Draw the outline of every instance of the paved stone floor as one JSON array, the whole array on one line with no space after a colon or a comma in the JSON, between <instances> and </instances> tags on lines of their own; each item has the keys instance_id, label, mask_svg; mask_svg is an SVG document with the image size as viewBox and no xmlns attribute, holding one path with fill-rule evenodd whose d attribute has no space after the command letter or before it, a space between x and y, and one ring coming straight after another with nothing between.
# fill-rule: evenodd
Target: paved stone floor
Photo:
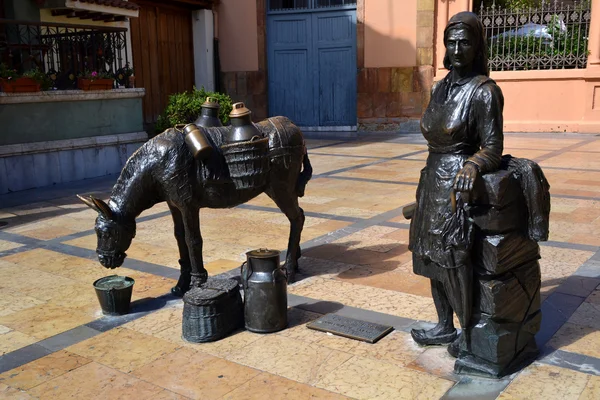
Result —
<instances>
[{"instance_id":1,"label":"paved stone floor","mask_svg":"<svg viewBox=\"0 0 600 400\"><path fill-rule=\"evenodd\" d=\"M133 312L123 317L102 316L91 282L112 272L101 268L95 257L94 212L77 201L75 193L92 193L106 199L115 176L0 197L0 398L83 399L99 398L164 399L186 398L211 399L459 399L600 399L600 137L593 135L508 134L505 153L538 160L552 186L551 241L542 244L543 324L537 339L542 351L539 360L520 373L498 381L453 375L452 360L443 348L420 348L410 340L409 329L435 320L428 280L412 274L410 254L407 249L408 225L401 215L401 207L411 202L427 151L420 135L388 136L362 136L340 140L308 140L314 173L301 204L306 212L300 281L289 287L290 328L276 334L260 335L242 331L212 344L191 344L181 341L182 301L167 294L177 277L177 253L170 216L164 203L146 211L138 221L137 236L119 273L135 278ZM289 223L264 194L247 205L228 210L203 210L201 219L206 266L210 274L234 274L248 250L263 247L285 249ZM374 346L309 330L304 324L328 312L393 325L396 330Z\"/></svg>"}]
</instances>

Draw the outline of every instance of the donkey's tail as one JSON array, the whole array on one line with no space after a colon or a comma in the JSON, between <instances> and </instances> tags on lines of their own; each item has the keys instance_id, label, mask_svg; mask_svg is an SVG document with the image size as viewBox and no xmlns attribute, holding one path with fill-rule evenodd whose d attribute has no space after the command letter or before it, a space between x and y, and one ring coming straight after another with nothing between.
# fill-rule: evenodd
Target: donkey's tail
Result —
<instances>
[{"instance_id":1,"label":"donkey's tail","mask_svg":"<svg viewBox=\"0 0 600 400\"><path fill-rule=\"evenodd\" d=\"M303 168L301 172L298 177L296 188L296 194L300 197L304 196L306 186L308 182L312 177L313 169L308 156L308 153L305 153L303 157Z\"/></svg>"}]
</instances>

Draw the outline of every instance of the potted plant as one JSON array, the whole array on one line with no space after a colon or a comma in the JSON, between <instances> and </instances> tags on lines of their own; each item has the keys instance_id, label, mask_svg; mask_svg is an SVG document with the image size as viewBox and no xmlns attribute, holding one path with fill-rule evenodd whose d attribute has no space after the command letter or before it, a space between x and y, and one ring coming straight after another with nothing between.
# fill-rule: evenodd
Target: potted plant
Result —
<instances>
[{"instance_id":1,"label":"potted plant","mask_svg":"<svg viewBox=\"0 0 600 400\"><path fill-rule=\"evenodd\" d=\"M37 67L24 73L23 73L22 77L31 79L37 83L40 87L42 91L46 91L52 88L54 84L53 80L45 73Z\"/></svg>"},{"instance_id":2,"label":"potted plant","mask_svg":"<svg viewBox=\"0 0 600 400\"><path fill-rule=\"evenodd\" d=\"M28 75L21 76L13 69L8 68L5 64L0 64L0 85L3 91L9 93L36 92L40 91L41 85L34 79Z\"/></svg>"},{"instance_id":3,"label":"potted plant","mask_svg":"<svg viewBox=\"0 0 600 400\"><path fill-rule=\"evenodd\" d=\"M114 77L110 73L94 71L86 71L79 75L77 84L79 89L86 91L93 90L109 90L113 89L114 83Z\"/></svg>"}]
</instances>

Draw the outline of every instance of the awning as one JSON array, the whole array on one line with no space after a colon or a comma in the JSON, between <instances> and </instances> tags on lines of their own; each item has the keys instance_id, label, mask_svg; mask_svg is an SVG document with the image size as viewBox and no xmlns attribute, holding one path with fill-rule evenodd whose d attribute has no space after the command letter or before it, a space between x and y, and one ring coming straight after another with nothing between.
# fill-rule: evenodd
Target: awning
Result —
<instances>
[{"instance_id":1,"label":"awning","mask_svg":"<svg viewBox=\"0 0 600 400\"><path fill-rule=\"evenodd\" d=\"M71 18L90 19L96 21L103 21L107 22L122 21L132 17L138 17L139 13L139 6L131 1L119 0L44 0L39 2L42 9L50 9L53 16L64 16Z\"/></svg>"}]
</instances>

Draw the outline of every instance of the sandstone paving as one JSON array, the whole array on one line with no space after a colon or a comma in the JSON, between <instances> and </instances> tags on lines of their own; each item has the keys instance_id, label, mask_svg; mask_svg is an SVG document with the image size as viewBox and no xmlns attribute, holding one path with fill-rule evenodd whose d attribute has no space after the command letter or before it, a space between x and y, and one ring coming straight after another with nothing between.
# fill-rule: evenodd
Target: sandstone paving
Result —
<instances>
[{"instance_id":1,"label":"sandstone paving","mask_svg":"<svg viewBox=\"0 0 600 400\"><path fill-rule=\"evenodd\" d=\"M125 264L117 270L104 270L96 260L95 212L79 202L66 187L64 195L0 209L0 356L20 357L43 348L38 356L0 374L0 398L35 399L85 398L200 399L440 399L463 382L453 371L453 360L443 347L421 348L414 343L407 329L392 332L374 345L309 329L305 325L321 316L317 309L289 308L289 328L276 333L263 335L239 329L217 343L190 343L182 339L181 323L183 304L168 294L175 281L179 256L168 207L163 203L143 212ZM288 287L289 294L331 307L359 310L364 315L382 316L426 324L437 320L428 280L412 273L412 257L408 247L408 222L401 214L401 207L413 201L420 172L427 155L425 143L387 137L329 140L307 139L314 175L300 204L307 214L302 237L302 255L297 282ZM546 313L544 318L560 320L545 349L585 360L582 365L549 365L543 357L506 381L506 385L485 398L516 399L596 399L600 397L600 286L595 290L593 277L578 272L596 263L600 246L600 138L582 135L506 134L506 153L539 160L551 185L552 203L550 243L541 245L542 299L550 302L568 295L573 309L557 317ZM241 208L201 210L204 263L210 275L238 271L247 251L261 247L286 249L290 223L268 196L262 194ZM133 305L144 310L121 323L102 314L92 284L95 279L116 273L134 278ZM82 191L107 200L111 188L105 184ZM70 340L76 332L88 332L88 336ZM56 342L65 343L62 348L42 346Z\"/></svg>"}]
</instances>

